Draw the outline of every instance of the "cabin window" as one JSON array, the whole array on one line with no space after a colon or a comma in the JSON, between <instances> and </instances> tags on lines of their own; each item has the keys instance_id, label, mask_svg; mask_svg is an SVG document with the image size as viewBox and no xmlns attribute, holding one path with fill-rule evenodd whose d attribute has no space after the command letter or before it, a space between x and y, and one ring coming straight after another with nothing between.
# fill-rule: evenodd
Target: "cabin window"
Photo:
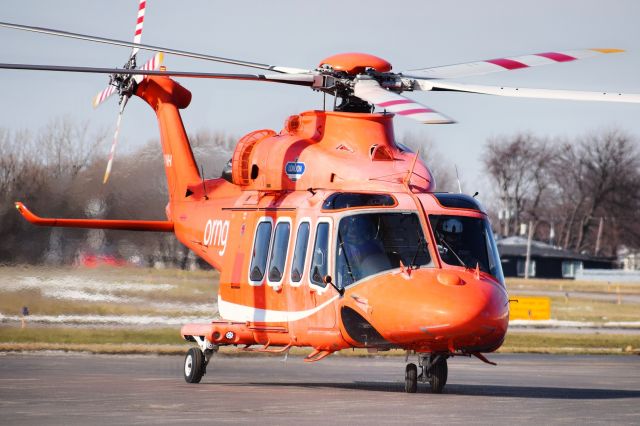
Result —
<instances>
[{"instance_id":1,"label":"cabin window","mask_svg":"<svg viewBox=\"0 0 640 426\"><path fill-rule=\"evenodd\" d=\"M273 282L280 282L282 279L286 260L290 234L290 223L286 222L281 222L276 225L271 252L271 258L269 264L268 281Z\"/></svg>"},{"instance_id":2,"label":"cabin window","mask_svg":"<svg viewBox=\"0 0 640 426\"><path fill-rule=\"evenodd\" d=\"M304 268L307 251L310 228L310 224L307 222L302 222L299 226L297 234L291 272L291 282L299 282L301 281Z\"/></svg>"},{"instance_id":3,"label":"cabin window","mask_svg":"<svg viewBox=\"0 0 640 426\"><path fill-rule=\"evenodd\" d=\"M336 255L336 284L339 288L343 288L355 282L375 274L400 267L401 263L407 267L418 267L431 264L431 258L418 216L414 213L370 213L350 215L341 220L338 229Z\"/></svg>"},{"instance_id":4,"label":"cabin window","mask_svg":"<svg viewBox=\"0 0 640 426\"><path fill-rule=\"evenodd\" d=\"M328 258L329 236L329 223L322 222L317 225L311 269L311 282L322 287L326 286L324 279L328 272Z\"/></svg>"},{"instance_id":5,"label":"cabin window","mask_svg":"<svg viewBox=\"0 0 640 426\"><path fill-rule=\"evenodd\" d=\"M259 222L256 233L250 268L250 281L257 282L262 282L265 272L272 228L272 223L267 221Z\"/></svg>"}]
</instances>

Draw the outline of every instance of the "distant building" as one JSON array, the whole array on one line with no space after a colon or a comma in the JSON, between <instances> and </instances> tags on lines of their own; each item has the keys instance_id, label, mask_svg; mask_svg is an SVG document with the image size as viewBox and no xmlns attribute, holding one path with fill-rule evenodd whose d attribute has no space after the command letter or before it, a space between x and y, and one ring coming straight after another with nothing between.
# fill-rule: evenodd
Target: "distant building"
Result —
<instances>
[{"instance_id":1,"label":"distant building","mask_svg":"<svg viewBox=\"0 0 640 426\"><path fill-rule=\"evenodd\" d=\"M623 246L618 252L618 257L623 269L629 271L635 271L640 270L640 251L635 251L627 247Z\"/></svg>"},{"instance_id":2,"label":"distant building","mask_svg":"<svg viewBox=\"0 0 640 426\"><path fill-rule=\"evenodd\" d=\"M529 277L544 278L574 278L578 271L584 269L612 269L616 267L616 259L600 257L577 253L534 240L531 244L531 249L529 269ZM501 239L497 243L504 275L508 277L524 277L527 248L527 238L514 236Z\"/></svg>"}]
</instances>

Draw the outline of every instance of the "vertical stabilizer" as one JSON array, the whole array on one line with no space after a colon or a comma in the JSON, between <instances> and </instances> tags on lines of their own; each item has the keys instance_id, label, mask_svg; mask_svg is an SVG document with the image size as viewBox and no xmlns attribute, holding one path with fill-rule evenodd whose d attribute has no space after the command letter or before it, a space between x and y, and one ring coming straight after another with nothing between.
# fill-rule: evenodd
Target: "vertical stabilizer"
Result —
<instances>
[{"instance_id":1,"label":"vertical stabilizer","mask_svg":"<svg viewBox=\"0 0 640 426\"><path fill-rule=\"evenodd\" d=\"M168 183L168 192L171 200L181 199L184 195L188 185L197 183L200 179L196 163L178 109L185 109L191 101L191 93L169 77L147 76L139 84L136 90L136 95L145 100L155 111L158 119L164 164Z\"/></svg>"}]
</instances>

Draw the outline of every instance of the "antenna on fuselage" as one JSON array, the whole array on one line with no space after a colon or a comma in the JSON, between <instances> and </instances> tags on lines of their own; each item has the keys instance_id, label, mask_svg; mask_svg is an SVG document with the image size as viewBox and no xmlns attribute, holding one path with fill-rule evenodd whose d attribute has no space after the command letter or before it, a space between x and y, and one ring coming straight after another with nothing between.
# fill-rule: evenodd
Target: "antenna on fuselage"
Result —
<instances>
[{"instance_id":1,"label":"antenna on fuselage","mask_svg":"<svg viewBox=\"0 0 640 426\"><path fill-rule=\"evenodd\" d=\"M205 167L201 166L201 177L203 189L203 196L205 200L208 200L208 197L206 193L206 187L204 175L204 168Z\"/></svg>"},{"instance_id":2,"label":"antenna on fuselage","mask_svg":"<svg viewBox=\"0 0 640 426\"><path fill-rule=\"evenodd\" d=\"M454 165L456 173L456 177L458 185L459 191L459 193L462 193L461 183L460 180L457 165Z\"/></svg>"}]
</instances>

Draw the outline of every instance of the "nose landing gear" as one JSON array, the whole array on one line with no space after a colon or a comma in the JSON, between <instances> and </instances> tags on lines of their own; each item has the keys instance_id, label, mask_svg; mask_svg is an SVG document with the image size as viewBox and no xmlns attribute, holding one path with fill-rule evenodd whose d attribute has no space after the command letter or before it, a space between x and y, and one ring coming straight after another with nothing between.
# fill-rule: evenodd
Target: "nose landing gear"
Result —
<instances>
[{"instance_id":1,"label":"nose landing gear","mask_svg":"<svg viewBox=\"0 0 640 426\"><path fill-rule=\"evenodd\" d=\"M198 343L199 347L194 347L190 348L185 357L184 364L184 378L187 383L199 383L204 375L206 374L206 368L212 356L218 350L218 346L210 343L206 338L199 336L192 336L192 339Z\"/></svg>"},{"instance_id":2,"label":"nose landing gear","mask_svg":"<svg viewBox=\"0 0 640 426\"><path fill-rule=\"evenodd\" d=\"M448 374L448 370L447 361L448 355L444 354L419 354L418 363L422 373L417 374L418 367L412 363L407 364L405 372L405 391L408 393L415 393L417 390L417 385L418 381L425 383L429 383L432 393L441 393L446 385Z\"/></svg>"},{"instance_id":3,"label":"nose landing gear","mask_svg":"<svg viewBox=\"0 0 640 426\"><path fill-rule=\"evenodd\" d=\"M199 383L205 373L205 365L204 356L201 350L196 347L191 347L187 353L184 363L184 378L187 383Z\"/></svg>"}]
</instances>

